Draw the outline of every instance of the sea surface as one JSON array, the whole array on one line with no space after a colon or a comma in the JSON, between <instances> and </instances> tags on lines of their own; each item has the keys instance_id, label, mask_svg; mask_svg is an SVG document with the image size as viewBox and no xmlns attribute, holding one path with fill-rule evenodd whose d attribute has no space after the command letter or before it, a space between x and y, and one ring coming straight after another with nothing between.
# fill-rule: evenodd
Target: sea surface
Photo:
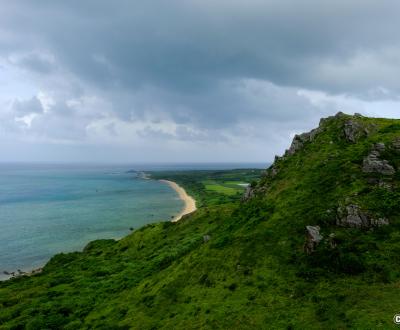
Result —
<instances>
[{"instance_id":1,"label":"sea surface","mask_svg":"<svg viewBox=\"0 0 400 330\"><path fill-rule=\"evenodd\" d=\"M222 169L250 167L265 167L261 164L183 164L100 165L0 164L0 279L8 278L3 271L28 271L42 266L56 253L81 250L89 241L102 238L112 238L117 239L146 224L161 221L168 221L182 209L183 205L177 194L169 185L153 180L142 179L138 171L155 170Z\"/></svg>"}]
</instances>

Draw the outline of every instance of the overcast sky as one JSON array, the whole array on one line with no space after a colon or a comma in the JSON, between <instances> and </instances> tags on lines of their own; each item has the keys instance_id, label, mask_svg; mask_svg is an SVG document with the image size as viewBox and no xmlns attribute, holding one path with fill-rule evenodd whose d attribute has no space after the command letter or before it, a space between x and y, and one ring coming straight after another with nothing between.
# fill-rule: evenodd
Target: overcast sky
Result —
<instances>
[{"instance_id":1,"label":"overcast sky","mask_svg":"<svg viewBox=\"0 0 400 330\"><path fill-rule=\"evenodd\" d=\"M383 117L400 118L400 0L339 0L333 1L307 0L134 0L70 0L66 1L48 0L0 0L0 161L115 162L268 162L287 148L293 135L310 129L317 125L320 118L341 111Z\"/></svg>"}]
</instances>

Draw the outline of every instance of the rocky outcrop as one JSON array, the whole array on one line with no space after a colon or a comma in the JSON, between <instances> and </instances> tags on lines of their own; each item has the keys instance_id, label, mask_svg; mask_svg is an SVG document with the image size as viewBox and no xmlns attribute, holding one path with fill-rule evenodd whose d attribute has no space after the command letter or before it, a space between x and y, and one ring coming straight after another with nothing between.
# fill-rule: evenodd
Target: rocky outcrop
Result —
<instances>
[{"instance_id":1,"label":"rocky outcrop","mask_svg":"<svg viewBox=\"0 0 400 330\"><path fill-rule=\"evenodd\" d=\"M346 122L344 126L344 132L346 140L350 142L355 143L360 135L362 134L362 127L358 122L353 120L350 120Z\"/></svg>"},{"instance_id":2,"label":"rocky outcrop","mask_svg":"<svg viewBox=\"0 0 400 330\"><path fill-rule=\"evenodd\" d=\"M376 143L368 156L363 159L363 165L362 169L364 173L377 173L385 175L394 175L395 171L394 167L390 165L388 161L380 159L381 154L385 149L385 143Z\"/></svg>"},{"instance_id":3,"label":"rocky outcrop","mask_svg":"<svg viewBox=\"0 0 400 330\"><path fill-rule=\"evenodd\" d=\"M302 140L301 139L300 135L295 135L295 137L294 137L290 147L285 153L285 155L291 155L295 154L295 152L303 148L304 145Z\"/></svg>"},{"instance_id":4,"label":"rocky outcrop","mask_svg":"<svg viewBox=\"0 0 400 330\"><path fill-rule=\"evenodd\" d=\"M344 207L339 207L337 211L337 216L336 225L344 227L363 228L367 228L376 227L389 224L389 220L385 218L380 218L376 219L365 212L361 210L359 206L355 204L351 204Z\"/></svg>"},{"instance_id":5,"label":"rocky outcrop","mask_svg":"<svg viewBox=\"0 0 400 330\"><path fill-rule=\"evenodd\" d=\"M374 149L379 152L381 152L385 151L386 147L384 143L382 142L378 142L380 143L375 143L374 145Z\"/></svg>"},{"instance_id":6,"label":"rocky outcrop","mask_svg":"<svg viewBox=\"0 0 400 330\"><path fill-rule=\"evenodd\" d=\"M355 143L361 138L369 136L373 131L374 131L375 127L374 125L368 125L356 119L362 117L360 114L354 116L354 118L350 119L345 122L343 130L344 134L345 137L348 142Z\"/></svg>"},{"instance_id":7,"label":"rocky outcrop","mask_svg":"<svg viewBox=\"0 0 400 330\"><path fill-rule=\"evenodd\" d=\"M304 246L304 251L308 254L310 254L314 252L316 248L323 239L323 237L320 233L320 227L318 226L306 226L306 240Z\"/></svg>"},{"instance_id":8,"label":"rocky outcrop","mask_svg":"<svg viewBox=\"0 0 400 330\"><path fill-rule=\"evenodd\" d=\"M334 115L335 116L330 116L325 118L321 118L319 123L319 127L321 127L325 125L325 123L335 119L346 117L347 115L340 111L339 112Z\"/></svg>"},{"instance_id":9,"label":"rocky outcrop","mask_svg":"<svg viewBox=\"0 0 400 330\"><path fill-rule=\"evenodd\" d=\"M251 187L253 186L248 186L245 191L242 197L242 202L245 202L251 199L257 195L266 194L267 190L267 187L265 186L259 186Z\"/></svg>"},{"instance_id":10,"label":"rocky outcrop","mask_svg":"<svg viewBox=\"0 0 400 330\"><path fill-rule=\"evenodd\" d=\"M242 201L246 201L250 199L254 196L254 191L252 187L250 186L248 186L245 191L242 198Z\"/></svg>"},{"instance_id":11,"label":"rocky outcrop","mask_svg":"<svg viewBox=\"0 0 400 330\"><path fill-rule=\"evenodd\" d=\"M319 127L315 129L314 129L307 133L303 133L299 135L295 135L291 144L290 148L285 152L285 156L291 155L295 154L298 150L300 150L304 147L305 143L314 141L315 138L317 134L321 132L321 128Z\"/></svg>"},{"instance_id":12,"label":"rocky outcrop","mask_svg":"<svg viewBox=\"0 0 400 330\"><path fill-rule=\"evenodd\" d=\"M274 162L267 170L265 174L269 177L275 177L279 172L279 170L278 163L286 158L284 157L286 156L280 157L276 155L275 158Z\"/></svg>"},{"instance_id":13,"label":"rocky outcrop","mask_svg":"<svg viewBox=\"0 0 400 330\"><path fill-rule=\"evenodd\" d=\"M398 137L394 139L392 143L392 146L395 151L400 152L400 137Z\"/></svg>"}]
</instances>

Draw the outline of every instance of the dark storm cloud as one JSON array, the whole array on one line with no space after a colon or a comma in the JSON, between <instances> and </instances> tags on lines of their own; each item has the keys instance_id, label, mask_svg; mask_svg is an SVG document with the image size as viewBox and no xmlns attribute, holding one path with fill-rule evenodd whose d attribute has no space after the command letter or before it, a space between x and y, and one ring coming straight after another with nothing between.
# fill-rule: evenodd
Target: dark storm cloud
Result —
<instances>
[{"instance_id":1,"label":"dark storm cloud","mask_svg":"<svg viewBox=\"0 0 400 330\"><path fill-rule=\"evenodd\" d=\"M390 49L399 51L398 27L398 14L400 7L399 1L336 1L323 4L319 1L220 1L111 1L40 1L36 2L20 1L4 4L2 22L4 27L24 34L28 43L50 48L61 62L79 75L95 83L130 88L147 83L160 85L184 91L188 89L211 88L216 80L243 77L265 79L277 84L323 89L327 91L357 91L381 85L395 87L390 78L385 81L381 80L376 68L370 68L369 76L376 77L378 81L351 79L342 73L343 81L339 82L340 76L329 79L329 70L337 67L351 70L358 66L350 61L363 60L363 56L370 56L371 61L379 61L379 57L390 57Z\"/></svg>"},{"instance_id":2,"label":"dark storm cloud","mask_svg":"<svg viewBox=\"0 0 400 330\"><path fill-rule=\"evenodd\" d=\"M344 0L324 2L316 0L247 1L227 0L212 1L208 0L87 1L15 0L2 3L0 14L0 71L2 63L32 74L36 78L38 89L53 97L49 113L32 121L31 129L51 124L56 137L72 139L71 132L79 132L79 137L84 136L92 118L106 118L110 108L123 122L144 124L137 131L139 137L150 137L199 141L227 140L231 137L241 138L255 137L279 141L278 135L286 136L317 122L319 117L336 111L336 102L329 97L343 94L363 101L397 100L400 94L400 41L398 37L400 2L396 0ZM88 96L100 99L92 113L80 117L87 103ZM314 90L323 93L328 101L314 100L304 90ZM111 122L104 127L112 127L112 135L118 136L118 128ZM175 124L175 131L163 126ZM57 130L57 125L62 125L63 129ZM106 111L99 105L107 105ZM77 108L70 104L81 104Z\"/></svg>"},{"instance_id":3,"label":"dark storm cloud","mask_svg":"<svg viewBox=\"0 0 400 330\"><path fill-rule=\"evenodd\" d=\"M51 60L42 55L34 54L27 54L19 58L14 60L14 64L15 64L24 68L31 71L36 72L40 74L47 74L51 72L54 68L54 67Z\"/></svg>"}]
</instances>

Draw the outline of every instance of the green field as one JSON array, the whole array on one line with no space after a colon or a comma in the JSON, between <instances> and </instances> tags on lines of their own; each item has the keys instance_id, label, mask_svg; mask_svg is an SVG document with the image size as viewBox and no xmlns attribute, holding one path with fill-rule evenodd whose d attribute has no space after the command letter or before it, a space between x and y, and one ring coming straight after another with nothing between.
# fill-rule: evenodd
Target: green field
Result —
<instances>
[{"instance_id":1,"label":"green field","mask_svg":"<svg viewBox=\"0 0 400 330\"><path fill-rule=\"evenodd\" d=\"M206 206L217 205L239 201L243 195L245 187L238 185L245 183L255 183L261 176L264 170L258 169L237 169L233 170L204 170L194 171L190 170L186 171L166 171L148 172L152 179L165 179L174 181L183 186L187 191L191 195L196 199L197 207Z\"/></svg>"},{"instance_id":2,"label":"green field","mask_svg":"<svg viewBox=\"0 0 400 330\"><path fill-rule=\"evenodd\" d=\"M206 181L201 181L204 186L206 190L215 192L226 195L231 196L238 194L243 194L245 187L239 185L239 183L244 183L240 181L237 182L233 181L224 182L226 181L219 182L217 181L208 180L204 180Z\"/></svg>"}]
</instances>

